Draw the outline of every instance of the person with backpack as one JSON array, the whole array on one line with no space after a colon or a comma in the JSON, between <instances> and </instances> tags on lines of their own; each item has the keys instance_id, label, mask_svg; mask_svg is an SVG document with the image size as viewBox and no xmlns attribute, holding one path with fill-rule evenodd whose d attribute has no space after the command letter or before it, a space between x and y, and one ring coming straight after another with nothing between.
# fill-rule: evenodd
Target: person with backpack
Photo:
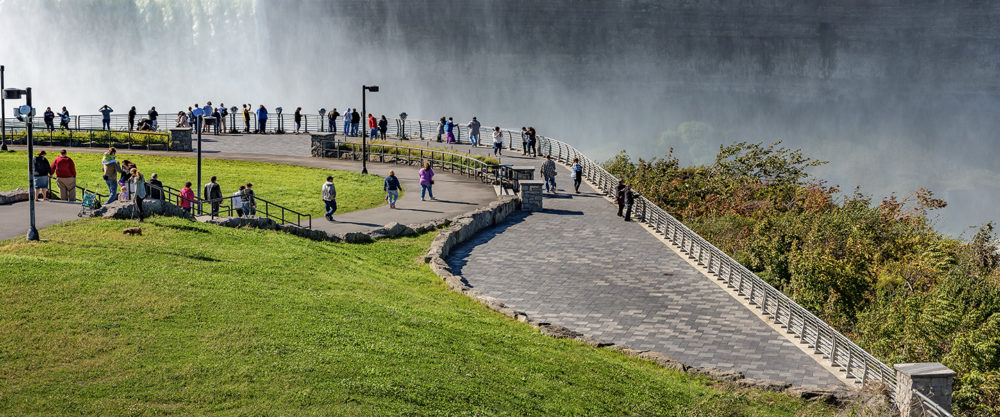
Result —
<instances>
[{"instance_id":1,"label":"person with backpack","mask_svg":"<svg viewBox=\"0 0 1000 417\"><path fill-rule=\"evenodd\" d=\"M573 159L573 164L571 168L571 176L574 181L574 186L576 194L580 194L579 188L581 184L583 175L583 168L579 161L578 157Z\"/></svg>"},{"instance_id":2,"label":"person with backpack","mask_svg":"<svg viewBox=\"0 0 1000 417\"><path fill-rule=\"evenodd\" d=\"M41 149L33 160L34 178L34 184L36 195L32 196L36 201L40 200L39 195L47 202L49 199L49 183L51 176L51 166L45 156L47 152Z\"/></svg>"},{"instance_id":3,"label":"person with backpack","mask_svg":"<svg viewBox=\"0 0 1000 417\"><path fill-rule=\"evenodd\" d=\"M55 159L50 167L57 179L57 183L61 199L67 201L76 201L76 175L75 164L73 160L67 156L67 151L64 149L60 151L60 156Z\"/></svg>"},{"instance_id":4,"label":"person with backpack","mask_svg":"<svg viewBox=\"0 0 1000 417\"><path fill-rule=\"evenodd\" d=\"M51 109L51 107L47 107L45 111L43 116L46 129L49 133L54 133L54 123L55 113Z\"/></svg>"},{"instance_id":5,"label":"person with backpack","mask_svg":"<svg viewBox=\"0 0 1000 417\"><path fill-rule=\"evenodd\" d=\"M325 209L325 216L327 220L333 222L334 220L332 216L337 211L336 196L336 190L332 176L328 176L325 183L322 186L321 194Z\"/></svg>"},{"instance_id":6,"label":"person with backpack","mask_svg":"<svg viewBox=\"0 0 1000 417\"><path fill-rule=\"evenodd\" d=\"M203 194L207 200L211 201L211 216L218 216L220 204L223 197L222 191L220 186L217 182L217 176L212 176L209 183L204 184Z\"/></svg>"},{"instance_id":7,"label":"person with backpack","mask_svg":"<svg viewBox=\"0 0 1000 417\"><path fill-rule=\"evenodd\" d=\"M396 203L399 197L399 192L403 190L400 183L393 170L390 170L387 177L384 180L384 190L387 194L387 200L389 203L391 209L396 209Z\"/></svg>"},{"instance_id":8,"label":"person with backpack","mask_svg":"<svg viewBox=\"0 0 1000 417\"><path fill-rule=\"evenodd\" d=\"M72 132L69 125L70 123L70 114L65 106L63 105L62 110L59 114L60 118L60 128Z\"/></svg>"},{"instance_id":9,"label":"person with backpack","mask_svg":"<svg viewBox=\"0 0 1000 417\"><path fill-rule=\"evenodd\" d=\"M135 121L136 113L137 115L136 107L132 105L128 113L128 130L130 131L134 130Z\"/></svg>"},{"instance_id":10,"label":"person with backpack","mask_svg":"<svg viewBox=\"0 0 1000 417\"><path fill-rule=\"evenodd\" d=\"M226 131L226 119L229 114L229 110L225 107L224 103L220 103L219 109L220 115L220 119L218 123L221 125L221 130L224 134ZM234 128L235 130L235 125Z\"/></svg>"},{"instance_id":11,"label":"person with backpack","mask_svg":"<svg viewBox=\"0 0 1000 417\"><path fill-rule=\"evenodd\" d=\"M105 105L98 110L102 115L102 130L110 130L110 116L114 110L107 105Z\"/></svg>"},{"instance_id":12,"label":"person with backpack","mask_svg":"<svg viewBox=\"0 0 1000 417\"><path fill-rule=\"evenodd\" d=\"M380 139L385 140L387 139L388 122L385 116L381 114L381 117L378 122L378 128Z\"/></svg>"},{"instance_id":13,"label":"person with backpack","mask_svg":"<svg viewBox=\"0 0 1000 417\"><path fill-rule=\"evenodd\" d=\"M466 125L469 129L469 138L471 143L473 147L479 147L479 140L481 124L474 116L471 121Z\"/></svg>"},{"instance_id":14,"label":"person with backpack","mask_svg":"<svg viewBox=\"0 0 1000 417\"><path fill-rule=\"evenodd\" d=\"M544 182L545 191L555 194L556 192L556 187L555 178L557 174L555 162L551 159L551 155L547 153L546 158L541 167L541 172Z\"/></svg>"}]
</instances>

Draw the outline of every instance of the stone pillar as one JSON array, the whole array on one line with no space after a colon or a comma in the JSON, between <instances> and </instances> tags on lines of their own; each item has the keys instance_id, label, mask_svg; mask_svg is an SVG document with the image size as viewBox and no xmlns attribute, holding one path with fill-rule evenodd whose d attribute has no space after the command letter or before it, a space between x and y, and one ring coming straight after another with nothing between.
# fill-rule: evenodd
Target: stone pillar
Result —
<instances>
[{"instance_id":1,"label":"stone pillar","mask_svg":"<svg viewBox=\"0 0 1000 417\"><path fill-rule=\"evenodd\" d=\"M311 155L314 157L328 157L333 155L323 155L323 142L328 141L335 141L335 132L331 132L329 133L311 133Z\"/></svg>"},{"instance_id":2,"label":"stone pillar","mask_svg":"<svg viewBox=\"0 0 1000 417\"><path fill-rule=\"evenodd\" d=\"M956 373L942 364L934 362L935 363L911 363L897 364L893 367L897 370L897 388L895 394L895 401L900 411L900 415L912 417L924 415L920 402L915 399L912 391L916 390L929 398L946 411L951 412L952 394L952 381Z\"/></svg>"},{"instance_id":3,"label":"stone pillar","mask_svg":"<svg viewBox=\"0 0 1000 417\"><path fill-rule=\"evenodd\" d=\"M519 196L521 200L521 209L525 211L537 211L542 210L543 206L542 201L542 197L543 181L535 180L521 180Z\"/></svg>"},{"instance_id":4,"label":"stone pillar","mask_svg":"<svg viewBox=\"0 0 1000 417\"><path fill-rule=\"evenodd\" d=\"M168 149L174 151L186 151L188 152L193 151L192 138L192 128L169 128L170 137L170 141Z\"/></svg>"}]
</instances>

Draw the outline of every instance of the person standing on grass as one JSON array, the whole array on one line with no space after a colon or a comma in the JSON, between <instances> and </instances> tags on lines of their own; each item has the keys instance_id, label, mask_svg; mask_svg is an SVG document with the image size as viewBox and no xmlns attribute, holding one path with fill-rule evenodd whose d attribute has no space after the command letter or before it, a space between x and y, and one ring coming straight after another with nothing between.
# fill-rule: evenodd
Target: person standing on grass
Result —
<instances>
[{"instance_id":1,"label":"person standing on grass","mask_svg":"<svg viewBox=\"0 0 1000 417\"><path fill-rule=\"evenodd\" d=\"M357 137L359 135L359 131L361 119L361 116L355 107L351 114L351 136Z\"/></svg>"},{"instance_id":2,"label":"person standing on grass","mask_svg":"<svg viewBox=\"0 0 1000 417\"><path fill-rule=\"evenodd\" d=\"M390 170L384 181L384 190L387 194L387 198L391 209L396 209L396 203L399 197L399 193L402 189L401 185L393 170Z\"/></svg>"},{"instance_id":3,"label":"person standing on grass","mask_svg":"<svg viewBox=\"0 0 1000 417\"><path fill-rule=\"evenodd\" d=\"M67 156L67 151L64 149L60 151L60 156L54 160L50 168L57 178L57 183L61 199L67 201L75 201L76 187L76 175L75 164L73 160Z\"/></svg>"},{"instance_id":4,"label":"person standing on grass","mask_svg":"<svg viewBox=\"0 0 1000 417\"><path fill-rule=\"evenodd\" d=\"M528 132L528 151L533 157L537 157L537 137L535 129L532 127L528 127L527 134Z\"/></svg>"},{"instance_id":5,"label":"person standing on grass","mask_svg":"<svg viewBox=\"0 0 1000 417\"><path fill-rule=\"evenodd\" d=\"M44 121L46 129L50 133L54 133L54 123L55 113L51 109L51 107L47 107L44 113Z\"/></svg>"},{"instance_id":6,"label":"person standing on grass","mask_svg":"<svg viewBox=\"0 0 1000 417\"><path fill-rule=\"evenodd\" d=\"M502 138L502 134L500 130L499 126L495 126L492 136L493 138L493 151L495 156L502 156L502 145L503 147Z\"/></svg>"},{"instance_id":7,"label":"person standing on grass","mask_svg":"<svg viewBox=\"0 0 1000 417\"><path fill-rule=\"evenodd\" d=\"M528 137L528 132L526 127L522 127L521 133L522 145L522 155L527 155L528 153L527 149Z\"/></svg>"},{"instance_id":8,"label":"person standing on grass","mask_svg":"<svg viewBox=\"0 0 1000 417\"><path fill-rule=\"evenodd\" d=\"M124 171L116 160L116 149L112 147L103 155L102 166L103 178L109 190L109 196L105 204L109 204L117 199L118 183L118 175Z\"/></svg>"},{"instance_id":9,"label":"person standing on grass","mask_svg":"<svg viewBox=\"0 0 1000 417\"><path fill-rule=\"evenodd\" d=\"M143 222L143 209L142 204L147 195L145 182L142 173L136 168L131 168L130 171L131 177L129 183L129 192L133 199L135 204L139 222Z\"/></svg>"},{"instance_id":10,"label":"person standing on grass","mask_svg":"<svg viewBox=\"0 0 1000 417\"><path fill-rule=\"evenodd\" d=\"M147 113L152 126L152 131L157 131L158 129L158 112L155 107L156 106L152 106L150 110Z\"/></svg>"},{"instance_id":11,"label":"person standing on grass","mask_svg":"<svg viewBox=\"0 0 1000 417\"><path fill-rule=\"evenodd\" d=\"M195 202L195 194L191 187L192 183L190 181L186 181L184 188L180 189L180 194L178 198L178 204L186 214L191 214L192 208L192 203Z\"/></svg>"},{"instance_id":12,"label":"person standing on grass","mask_svg":"<svg viewBox=\"0 0 1000 417\"><path fill-rule=\"evenodd\" d=\"M159 181L156 173L153 173L150 178L149 183L149 190L148 195L151 200L164 200L163 183Z\"/></svg>"},{"instance_id":13,"label":"person standing on grass","mask_svg":"<svg viewBox=\"0 0 1000 417\"><path fill-rule=\"evenodd\" d=\"M547 153L546 158L541 167L541 171L544 181L545 190L555 195L556 189L555 176L557 175L555 162L551 159L551 155Z\"/></svg>"},{"instance_id":14,"label":"person standing on grass","mask_svg":"<svg viewBox=\"0 0 1000 417\"><path fill-rule=\"evenodd\" d=\"M349 136L350 132L350 130L351 108L347 107L345 111L344 116L343 129L343 133L345 136Z\"/></svg>"},{"instance_id":15,"label":"person standing on grass","mask_svg":"<svg viewBox=\"0 0 1000 417\"><path fill-rule=\"evenodd\" d=\"M135 106L131 106L131 107L128 113L128 130L130 131L134 130L135 118L137 113L136 108Z\"/></svg>"},{"instance_id":16,"label":"person standing on grass","mask_svg":"<svg viewBox=\"0 0 1000 417\"><path fill-rule=\"evenodd\" d=\"M301 125L302 120L301 107L297 107L294 113L295 132L297 135L300 131Z\"/></svg>"},{"instance_id":17,"label":"person standing on grass","mask_svg":"<svg viewBox=\"0 0 1000 417\"><path fill-rule=\"evenodd\" d=\"M102 114L102 130L110 130L110 116L113 111L114 110L107 105L103 105L98 111Z\"/></svg>"},{"instance_id":18,"label":"person standing on grass","mask_svg":"<svg viewBox=\"0 0 1000 417\"><path fill-rule=\"evenodd\" d=\"M337 211L336 196L336 190L332 176L328 176L325 183L322 186L321 196L325 207L325 216L327 220L333 222L334 220L332 216Z\"/></svg>"},{"instance_id":19,"label":"person standing on grass","mask_svg":"<svg viewBox=\"0 0 1000 417\"><path fill-rule=\"evenodd\" d=\"M245 125L244 133L249 133L250 131L250 109L248 105L247 104L243 104L242 108L244 121Z\"/></svg>"},{"instance_id":20,"label":"person standing on grass","mask_svg":"<svg viewBox=\"0 0 1000 417\"><path fill-rule=\"evenodd\" d=\"M623 217L623 211L625 204L625 191L626 187L623 181L619 180L619 182L616 188L616 192L615 199L618 207L617 216L619 217Z\"/></svg>"},{"instance_id":21,"label":"person standing on grass","mask_svg":"<svg viewBox=\"0 0 1000 417\"><path fill-rule=\"evenodd\" d=\"M421 186L421 200L425 201L425 194L428 195L431 200L437 200L433 195L432 187L434 183L433 176L435 175L431 167L430 161L425 161L422 169L418 171L419 178L419 182Z\"/></svg>"},{"instance_id":22,"label":"person standing on grass","mask_svg":"<svg viewBox=\"0 0 1000 417\"><path fill-rule=\"evenodd\" d=\"M479 147L479 140L481 124L474 116L467 126L469 130L469 138L471 143L473 147Z\"/></svg>"},{"instance_id":23,"label":"person standing on grass","mask_svg":"<svg viewBox=\"0 0 1000 417\"><path fill-rule=\"evenodd\" d=\"M328 131L335 134L336 128L336 120L340 115L336 108L334 108L327 114L328 120Z\"/></svg>"},{"instance_id":24,"label":"person standing on grass","mask_svg":"<svg viewBox=\"0 0 1000 417\"><path fill-rule=\"evenodd\" d=\"M247 207L244 209L248 216L256 216L256 205L255 196L254 192L252 188L252 183L247 183L246 186L245 194L247 201Z\"/></svg>"},{"instance_id":25,"label":"person standing on grass","mask_svg":"<svg viewBox=\"0 0 1000 417\"><path fill-rule=\"evenodd\" d=\"M266 130L266 125L268 117L268 113L266 108L262 104L257 111L258 127L257 132L263 134Z\"/></svg>"},{"instance_id":26,"label":"person standing on grass","mask_svg":"<svg viewBox=\"0 0 1000 417\"><path fill-rule=\"evenodd\" d=\"M579 188L581 184L583 175L583 168L579 161L578 157L573 159L573 164L571 168L571 175L574 182L574 187L576 194L580 194Z\"/></svg>"},{"instance_id":27,"label":"person standing on grass","mask_svg":"<svg viewBox=\"0 0 1000 417\"><path fill-rule=\"evenodd\" d=\"M46 151L42 150L37 153L37 154L33 161L35 181L36 195L32 197L38 202L40 194L46 202L49 200L49 182L52 176L51 167L46 157Z\"/></svg>"},{"instance_id":28,"label":"person standing on grass","mask_svg":"<svg viewBox=\"0 0 1000 417\"><path fill-rule=\"evenodd\" d=\"M456 139L454 133L454 129L456 125L454 122L452 117L449 117L446 126L447 139L447 143L455 143Z\"/></svg>"},{"instance_id":29,"label":"person standing on grass","mask_svg":"<svg viewBox=\"0 0 1000 417\"><path fill-rule=\"evenodd\" d=\"M207 200L211 201L211 216L218 216L220 203L223 196L221 188L217 181L217 176L212 176L209 183L205 184L204 187L203 194Z\"/></svg>"},{"instance_id":30,"label":"person standing on grass","mask_svg":"<svg viewBox=\"0 0 1000 417\"><path fill-rule=\"evenodd\" d=\"M624 221L629 222L631 221L631 214L635 199L635 194L632 189L631 184L626 184L624 192L625 210Z\"/></svg>"},{"instance_id":31,"label":"person standing on grass","mask_svg":"<svg viewBox=\"0 0 1000 417\"><path fill-rule=\"evenodd\" d=\"M382 115L378 122L378 128L381 140L386 140L388 127L388 122L385 116L386 115Z\"/></svg>"},{"instance_id":32,"label":"person standing on grass","mask_svg":"<svg viewBox=\"0 0 1000 417\"><path fill-rule=\"evenodd\" d=\"M68 131L72 132L69 125L70 123L70 115L66 107L64 105L60 113L59 112L61 130L64 129Z\"/></svg>"}]
</instances>

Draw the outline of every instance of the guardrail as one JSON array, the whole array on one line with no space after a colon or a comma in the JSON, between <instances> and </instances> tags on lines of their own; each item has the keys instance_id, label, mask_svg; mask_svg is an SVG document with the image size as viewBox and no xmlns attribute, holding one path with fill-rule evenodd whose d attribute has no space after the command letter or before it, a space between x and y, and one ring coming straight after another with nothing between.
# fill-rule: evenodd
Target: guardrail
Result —
<instances>
[{"instance_id":1,"label":"guardrail","mask_svg":"<svg viewBox=\"0 0 1000 417\"><path fill-rule=\"evenodd\" d=\"M369 144L366 149L370 161L385 163L401 163L409 165L426 161L432 162L435 167L475 178L491 184L504 184L509 176L506 167L502 165L488 163L469 155L445 151L388 144ZM330 157L341 159L348 157L353 160L362 160L362 144L358 142L335 140L327 140L322 142L321 157Z\"/></svg>"},{"instance_id":2,"label":"guardrail","mask_svg":"<svg viewBox=\"0 0 1000 417\"><path fill-rule=\"evenodd\" d=\"M162 192L166 202L179 206L184 202L190 203L193 214L197 216L224 217L233 217L237 208L231 205L232 195L214 199L188 199L180 195L180 190L169 186L156 186L148 183L150 189L156 189ZM302 213L265 199L254 194L253 199L257 206L255 210L258 217L270 218L282 225L293 224L291 220L293 214L295 219L294 224L299 227L312 229L312 215ZM213 210L212 204L218 203L218 210ZM206 203L210 208L205 208Z\"/></svg>"},{"instance_id":3,"label":"guardrail","mask_svg":"<svg viewBox=\"0 0 1000 417\"><path fill-rule=\"evenodd\" d=\"M51 130L46 129L35 119L32 136L35 144L47 146L88 147L106 147L113 146L124 149L161 149L165 150L169 148L170 135L166 132L114 130L104 130L87 127L83 128L66 130L58 128ZM27 136L26 126L22 121L8 123L4 129L6 136L7 144L26 144Z\"/></svg>"}]
</instances>

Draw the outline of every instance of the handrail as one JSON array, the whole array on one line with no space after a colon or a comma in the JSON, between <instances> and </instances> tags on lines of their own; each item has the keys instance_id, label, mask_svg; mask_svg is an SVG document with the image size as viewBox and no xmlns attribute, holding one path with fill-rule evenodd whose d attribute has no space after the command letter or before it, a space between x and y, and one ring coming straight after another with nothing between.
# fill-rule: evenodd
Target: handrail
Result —
<instances>
[{"instance_id":1,"label":"handrail","mask_svg":"<svg viewBox=\"0 0 1000 417\"><path fill-rule=\"evenodd\" d=\"M161 146L168 149L170 142L170 133L159 131L118 130L108 130L92 127L70 128L68 133L63 133L63 129L57 127L51 131L47 130L39 120L34 120L33 139L36 144L47 142L57 142L62 145L79 144L74 146L116 146L129 149L136 147L148 149L152 146ZM26 125L14 118L12 123L8 123L4 128L8 136L7 140L14 143L26 140Z\"/></svg>"},{"instance_id":2,"label":"handrail","mask_svg":"<svg viewBox=\"0 0 1000 417\"><path fill-rule=\"evenodd\" d=\"M402 161L408 164L418 161L433 161L438 167L479 179L484 182L495 184L503 184L505 176L501 165L487 163L470 155L444 151L390 144L376 144L367 146L367 152L363 152L361 142L334 140L326 140L321 142L321 157L334 157L340 159L346 155L354 159L363 158L362 153L367 154L369 158L377 156L377 162L386 163L388 156L389 162L397 162Z\"/></svg>"},{"instance_id":3,"label":"handrail","mask_svg":"<svg viewBox=\"0 0 1000 417\"><path fill-rule=\"evenodd\" d=\"M225 204L234 196L224 196L219 198L213 199L194 200L186 198L180 195L180 190L166 185L161 187L150 184L150 187L158 189L164 193L164 196L171 196L163 199L169 203L180 206L179 202L183 200L192 203L192 209L199 215L209 215L214 219L217 215L210 209L205 211L203 204L210 204L218 202L220 206L218 213L222 213L224 208L229 217L232 217L233 212L237 209L230 204ZM303 213L297 211L257 196L255 192L253 200L265 203L263 210L257 210L258 213L263 213L264 217L279 220L282 225L292 223L290 215L294 214L296 220L294 224L299 227L310 229L312 228L312 218L311 214ZM280 210L280 214L272 214L272 205L274 210ZM179 201L173 204L172 200Z\"/></svg>"}]
</instances>

